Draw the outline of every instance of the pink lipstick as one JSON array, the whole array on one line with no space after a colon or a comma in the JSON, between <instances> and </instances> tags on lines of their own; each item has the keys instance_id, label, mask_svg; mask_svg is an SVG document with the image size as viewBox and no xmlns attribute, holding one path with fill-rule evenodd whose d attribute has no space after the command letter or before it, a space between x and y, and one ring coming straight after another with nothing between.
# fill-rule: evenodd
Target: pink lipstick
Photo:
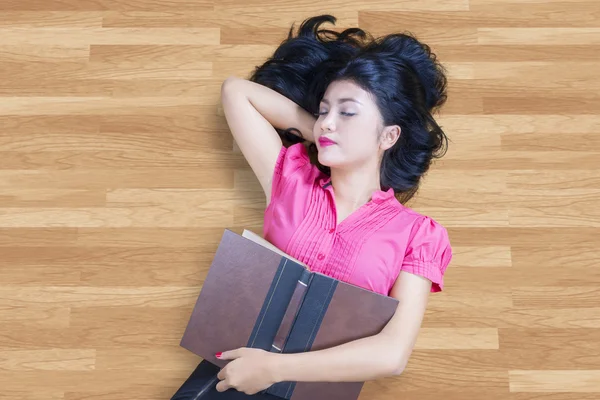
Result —
<instances>
[{"instance_id":1,"label":"pink lipstick","mask_svg":"<svg viewBox=\"0 0 600 400\"><path fill-rule=\"evenodd\" d=\"M319 140L319 144L323 147L329 146L337 143L335 142L330 139L324 137L320 137Z\"/></svg>"}]
</instances>

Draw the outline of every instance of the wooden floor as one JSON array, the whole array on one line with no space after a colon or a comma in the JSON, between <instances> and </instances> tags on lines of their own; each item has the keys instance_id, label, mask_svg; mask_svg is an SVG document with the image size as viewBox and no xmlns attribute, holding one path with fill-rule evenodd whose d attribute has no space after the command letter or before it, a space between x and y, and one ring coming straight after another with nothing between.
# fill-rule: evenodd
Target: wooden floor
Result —
<instances>
[{"instance_id":1,"label":"wooden floor","mask_svg":"<svg viewBox=\"0 0 600 400\"><path fill-rule=\"evenodd\" d=\"M367 383L360 399L387 400L600 400L600 28L600 6L597 0L408 0L404 1L130 0L0 0L0 354L0 400L168 400L200 360L178 345L223 229L261 231L265 201L259 185L235 147L218 101L221 81L231 74L245 76L275 50L293 22L325 12L339 17L335 29L358 26L376 35L409 30L431 46L449 70L449 100L438 120L452 141L447 156L435 164L417 198L408 205L446 225L456 254L446 276L446 291L432 296L417 346L403 376Z\"/></svg>"}]
</instances>

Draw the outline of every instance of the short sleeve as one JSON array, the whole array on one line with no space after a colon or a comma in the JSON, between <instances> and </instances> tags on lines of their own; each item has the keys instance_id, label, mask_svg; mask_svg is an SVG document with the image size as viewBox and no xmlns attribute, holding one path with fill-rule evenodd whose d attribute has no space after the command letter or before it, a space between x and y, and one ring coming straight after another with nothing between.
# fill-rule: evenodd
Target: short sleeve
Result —
<instances>
[{"instance_id":1,"label":"short sleeve","mask_svg":"<svg viewBox=\"0 0 600 400\"><path fill-rule=\"evenodd\" d=\"M410 241L405 255L401 270L418 275L422 276L432 281L432 285L431 292L438 292L442 291L444 283L443 278L446 270L452 258L452 250L447 231L444 227L429 217L425 217L416 228Z\"/></svg>"},{"instance_id":2,"label":"short sleeve","mask_svg":"<svg viewBox=\"0 0 600 400\"><path fill-rule=\"evenodd\" d=\"M282 192L283 189L292 181L299 178L301 168L311 163L306 147L301 143L297 143L288 147L282 146L275 165L271 188L271 201Z\"/></svg>"}]
</instances>

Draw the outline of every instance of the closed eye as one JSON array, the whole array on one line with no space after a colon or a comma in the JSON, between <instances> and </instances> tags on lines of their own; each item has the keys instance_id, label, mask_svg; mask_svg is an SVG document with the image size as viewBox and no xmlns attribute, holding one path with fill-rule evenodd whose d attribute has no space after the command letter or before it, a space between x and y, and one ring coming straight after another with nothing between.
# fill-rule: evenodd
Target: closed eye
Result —
<instances>
[{"instance_id":1,"label":"closed eye","mask_svg":"<svg viewBox=\"0 0 600 400\"><path fill-rule=\"evenodd\" d=\"M340 112L341 115L348 116L353 116L357 114L353 113ZM314 113L313 115L317 116L318 118L318 116L326 114L328 112L323 112L319 113Z\"/></svg>"}]
</instances>

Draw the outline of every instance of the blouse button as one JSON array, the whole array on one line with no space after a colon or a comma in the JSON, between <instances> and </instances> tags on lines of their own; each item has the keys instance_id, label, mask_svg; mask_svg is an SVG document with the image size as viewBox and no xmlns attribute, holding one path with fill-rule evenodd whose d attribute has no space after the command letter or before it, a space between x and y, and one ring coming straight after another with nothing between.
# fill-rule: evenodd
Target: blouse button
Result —
<instances>
[{"instance_id":1,"label":"blouse button","mask_svg":"<svg viewBox=\"0 0 600 400\"><path fill-rule=\"evenodd\" d=\"M333 234L335 231L335 229L330 229L329 232L331 234Z\"/></svg>"},{"instance_id":2,"label":"blouse button","mask_svg":"<svg viewBox=\"0 0 600 400\"><path fill-rule=\"evenodd\" d=\"M322 253L318 255L317 258L320 262L321 261L325 258L324 253L323 255Z\"/></svg>"}]
</instances>

